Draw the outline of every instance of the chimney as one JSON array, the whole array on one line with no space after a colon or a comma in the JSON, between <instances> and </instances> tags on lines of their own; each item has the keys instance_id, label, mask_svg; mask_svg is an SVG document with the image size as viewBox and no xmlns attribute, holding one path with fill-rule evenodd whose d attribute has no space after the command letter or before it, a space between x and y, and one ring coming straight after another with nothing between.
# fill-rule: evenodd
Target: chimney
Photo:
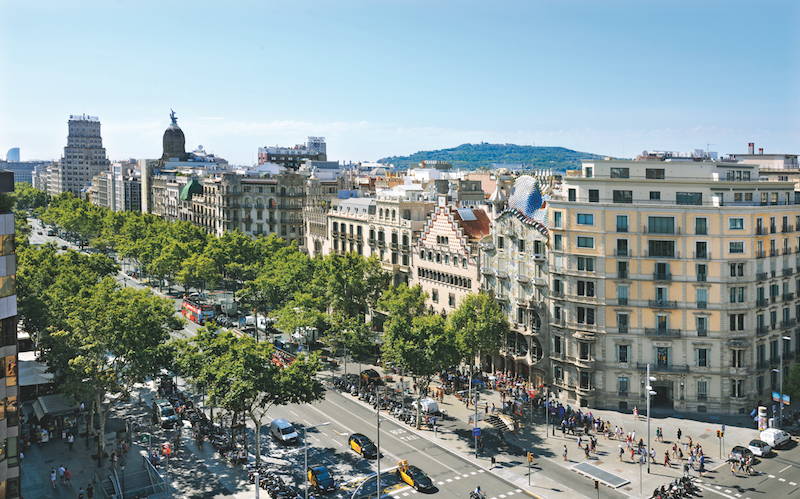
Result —
<instances>
[{"instance_id":1,"label":"chimney","mask_svg":"<svg viewBox=\"0 0 800 499\"><path fill-rule=\"evenodd\" d=\"M759 148L759 154L763 155L763 148Z\"/></svg>"},{"instance_id":2,"label":"chimney","mask_svg":"<svg viewBox=\"0 0 800 499\"><path fill-rule=\"evenodd\" d=\"M754 143L748 143L748 154L754 154Z\"/></svg>"}]
</instances>

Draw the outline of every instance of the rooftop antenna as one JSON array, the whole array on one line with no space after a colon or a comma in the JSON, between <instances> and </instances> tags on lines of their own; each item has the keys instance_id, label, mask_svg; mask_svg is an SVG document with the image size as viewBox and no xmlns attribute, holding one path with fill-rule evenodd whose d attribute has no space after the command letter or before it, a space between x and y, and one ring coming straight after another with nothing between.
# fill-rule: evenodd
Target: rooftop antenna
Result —
<instances>
[{"instance_id":1,"label":"rooftop antenna","mask_svg":"<svg viewBox=\"0 0 800 499\"><path fill-rule=\"evenodd\" d=\"M709 151L710 145L717 145L712 143L707 143L707 148L706 150L707 156L709 155Z\"/></svg>"}]
</instances>

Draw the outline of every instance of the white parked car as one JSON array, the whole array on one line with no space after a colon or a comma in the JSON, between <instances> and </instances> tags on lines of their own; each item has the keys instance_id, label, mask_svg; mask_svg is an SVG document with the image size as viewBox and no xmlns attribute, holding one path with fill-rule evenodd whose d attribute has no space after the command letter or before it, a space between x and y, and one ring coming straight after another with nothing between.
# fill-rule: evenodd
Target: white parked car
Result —
<instances>
[{"instance_id":1,"label":"white parked car","mask_svg":"<svg viewBox=\"0 0 800 499\"><path fill-rule=\"evenodd\" d=\"M770 445L774 449L780 448L791 441L791 436L786 432L777 428L769 428L761 432L760 439Z\"/></svg>"},{"instance_id":2,"label":"white parked car","mask_svg":"<svg viewBox=\"0 0 800 499\"><path fill-rule=\"evenodd\" d=\"M429 414L435 414L439 412L438 403L434 400L430 398L425 398L421 400L421 412ZM417 405L417 401L413 401L412 405L415 409Z\"/></svg>"},{"instance_id":3,"label":"white parked car","mask_svg":"<svg viewBox=\"0 0 800 499\"><path fill-rule=\"evenodd\" d=\"M752 452L755 456L762 457L769 455L771 451L771 446L767 443L763 441L758 439L754 439L749 443L748 447Z\"/></svg>"}]
</instances>

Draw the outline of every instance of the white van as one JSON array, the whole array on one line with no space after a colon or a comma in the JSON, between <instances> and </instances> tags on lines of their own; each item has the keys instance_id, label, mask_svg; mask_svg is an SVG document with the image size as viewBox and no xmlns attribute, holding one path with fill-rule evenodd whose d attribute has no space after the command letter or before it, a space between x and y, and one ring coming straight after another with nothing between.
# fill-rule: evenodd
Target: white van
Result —
<instances>
[{"instance_id":1,"label":"white van","mask_svg":"<svg viewBox=\"0 0 800 499\"><path fill-rule=\"evenodd\" d=\"M765 442L771 446L774 449L780 448L787 444L791 439L790 435L786 432L777 428L770 428L760 432L760 440Z\"/></svg>"},{"instance_id":2,"label":"white van","mask_svg":"<svg viewBox=\"0 0 800 499\"><path fill-rule=\"evenodd\" d=\"M298 443L299 438L298 434L291 424L287 420L280 418L272 421L270 425L270 430L272 437L285 444L294 444Z\"/></svg>"}]
</instances>

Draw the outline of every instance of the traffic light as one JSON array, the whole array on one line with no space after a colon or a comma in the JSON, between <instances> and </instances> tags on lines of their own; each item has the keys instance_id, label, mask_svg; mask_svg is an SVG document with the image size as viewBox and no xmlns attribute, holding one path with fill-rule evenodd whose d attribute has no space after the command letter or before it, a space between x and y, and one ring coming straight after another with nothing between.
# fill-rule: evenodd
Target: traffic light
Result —
<instances>
[{"instance_id":1,"label":"traffic light","mask_svg":"<svg viewBox=\"0 0 800 499\"><path fill-rule=\"evenodd\" d=\"M717 437L720 438L721 438L722 435L720 430L717 430L716 433L717 433Z\"/></svg>"},{"instance_id":2,"label":"traffic light","mask_svg":"<svg viewBox=\"0 0 800 499\"><path fill-rule=\"evenodd\" d=\"M533 462L534 460L534 454L532 452L528 452L527 454L527 458L528 462Z\"/></svg>"},{"instance_id":3,"label":"traffic light","mask_svg":"<svg viewBox=\"0 0 800 499\"><path fill-rule=\"evenodd\" d=\"M595 489L599 489L599 482L598 480L594 480L594 487Z\"/></svg>"}]
</instances>

